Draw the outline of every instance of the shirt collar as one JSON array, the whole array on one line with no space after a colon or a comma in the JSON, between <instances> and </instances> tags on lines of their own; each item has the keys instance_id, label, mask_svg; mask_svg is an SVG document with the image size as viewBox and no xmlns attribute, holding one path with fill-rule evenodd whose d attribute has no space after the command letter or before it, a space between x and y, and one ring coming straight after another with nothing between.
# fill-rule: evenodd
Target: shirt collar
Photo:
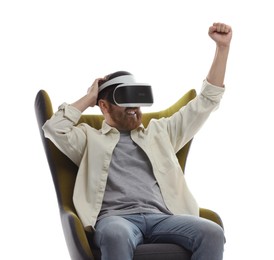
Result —
<instances>
[{"instance_id":1,"label":"shirt collar","mask_svg":"<svg viewBox=\"0 0 274 260\"><path fill-rule=\"evenodd\" d=\"M118 132L120 132L117 129L107 124L107 123L104 119L103 121L101 130L102 132L102 134L106 134L113 130L113 131ZM139 131L144 131L144 127L142 123L140 126L139 126L134 130Z\"/></svg>"}]
</instances>

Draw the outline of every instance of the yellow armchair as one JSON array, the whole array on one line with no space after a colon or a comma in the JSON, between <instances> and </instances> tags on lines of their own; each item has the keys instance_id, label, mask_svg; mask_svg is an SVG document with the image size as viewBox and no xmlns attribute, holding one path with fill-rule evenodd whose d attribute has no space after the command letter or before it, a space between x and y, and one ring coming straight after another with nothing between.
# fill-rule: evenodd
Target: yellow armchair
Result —
<instances>
[{"instance_id":1,"label":"yellow armchair","mask_svg":"<svg viewBox=\"0 0 274 260\"><path fill-rule=\"evenodd\" d=\"M92 244L91 234L85 231L81 222L77 214L72 201L73 190L78 168L75 164L62 153L56 147L50 140L45 138L42 127L46 120L50 118L53 113L52 104L49 96L45 90L40 90L37 94L35 100L35 109L38 126L55 188L60 212L62 226L68 249L72 260L83 260L87 259L94 260L100 260L100 250ZM161 260L165 259L174 260L191 260L191 253L184 249L176 245L170 244L146 244L138 246L135 252L134 260ZM159 112L143 113L143 123L145 127L152 118L168 117L185 105L196 96L196 91L191 89L172 106ZM80 121L87 123L93 127L99 129L103 120L103 115L82 115ZM200 216L211 220L223 227L222 221L218 214L210 210L200 208ZM178 159L183 170L185 169L186 162L189 150L192 140L182 148L177 154Z\"/></svg>"}]
</instances>

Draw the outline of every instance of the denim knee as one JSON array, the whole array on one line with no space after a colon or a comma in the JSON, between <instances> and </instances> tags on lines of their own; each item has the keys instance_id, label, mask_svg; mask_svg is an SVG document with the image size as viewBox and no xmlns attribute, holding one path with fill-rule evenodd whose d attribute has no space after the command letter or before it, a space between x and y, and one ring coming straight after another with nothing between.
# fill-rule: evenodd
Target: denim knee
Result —
<instances>
[{"instance_id":1,"label":"denim knee","mask_svg":"<svg viewBox=\"0 0 274 260\"><path fill-rule=\"evenodd\" d=\"M194 255L193 254L193 259L202 259L221 260L223 257L224 245L225 241L224 230L217 224L211 221L203 221L203 224L201 224L195 245L196 248L193 249Z\"/></svg>"},{"instance_id":2,"label":"denim knee","mask_svg":"<svg viewBox=\"0 0 274 260\"><path fill-rule=\"evenodd\" d=\"M136 246L140 243L142 236L137 227L128 221L120 217L107 217L99 221L99 222L96 226L96 231L94 237L94 241L97 246L100 247L102 255L102 259L109 259L107 260L117 259L117 256L119 256L119 259L132 259Z\"/></svg>"},{"instance_id":3,"label":"denim knee","mask_svg":"<svg viewBox=\"0 0 274 260\"><path fill-rule=\"evenodd\" d=\"M119 217L110 217L109 219L107 218L100 221L96 228L95 237L95 238L100 244L103 243L111 244L114 243L121 243L124 241L128 241L128 240L131 235L132 231L130 226L125 223L125 221Z\"/></svg>"},{"instance_id":4,"label":"denim knee","mask_svg":"<svg viewBox=\"0 0 274 260\"><path fill-rule=\"evenodd\" d=\"M203 234L203 239L206 239L212 241L212 243L218 244L218 243L222 245L225 243L225 239L224 232L223 228L217 224L211 221L207 221L209 222L205 225L204 226L202 230Z\"/></svg>"}]
</instances>

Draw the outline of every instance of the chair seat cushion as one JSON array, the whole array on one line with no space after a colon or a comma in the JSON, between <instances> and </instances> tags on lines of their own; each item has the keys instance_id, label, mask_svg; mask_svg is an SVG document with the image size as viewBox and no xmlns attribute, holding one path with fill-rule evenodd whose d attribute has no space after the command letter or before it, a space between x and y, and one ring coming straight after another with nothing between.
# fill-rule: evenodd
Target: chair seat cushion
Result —
<instances>
[{"instance_id":1,"label":"chair seat cushion","mask_svg":"<svg viewBox=\"0 0 274 260\"><path fill-rule=\"evenodd\" d=\"M137 246L134 256L133 260L190 260L191 258L191 253L185 249L177 245L173 244L158 244L154 243L156 244L144 244ZM94 246L92 251L96 260L100 260L101 259L101 255L100 251L101 250ZM119 256L117 256L117 260L119 259Z\"/></svg>"},{"instance_id":2,"label":"chair seat cushion","mask_svg":"<svg viewBox=\"0 0 274 260\"><path fill-rule=\"evenodd\" d=\"M191 258L191 253L185 249L177 245L173 244L142 244L137 247L134 256L134 260L190 260Z\"/></svg>"}]
</instances>

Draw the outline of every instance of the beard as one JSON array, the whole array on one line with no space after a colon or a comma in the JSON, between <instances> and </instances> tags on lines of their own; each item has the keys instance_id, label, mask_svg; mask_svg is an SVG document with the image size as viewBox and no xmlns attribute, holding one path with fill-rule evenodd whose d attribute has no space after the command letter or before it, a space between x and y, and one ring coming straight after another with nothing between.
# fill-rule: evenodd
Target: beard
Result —
<instances>
[{"instance_id":1,"label":"beard","mask_svg":"<svg viewBox=\"0 0 274 260\"><path fill-rule=\"evenodd\" d=\"M112 119L115 124L115 127L119 130L126 131L130 131L140 126L142 118L142 113L139 107L133 108L117 108L117 106L111 104L108 112Z\"/></svg>"}]
</instances>

